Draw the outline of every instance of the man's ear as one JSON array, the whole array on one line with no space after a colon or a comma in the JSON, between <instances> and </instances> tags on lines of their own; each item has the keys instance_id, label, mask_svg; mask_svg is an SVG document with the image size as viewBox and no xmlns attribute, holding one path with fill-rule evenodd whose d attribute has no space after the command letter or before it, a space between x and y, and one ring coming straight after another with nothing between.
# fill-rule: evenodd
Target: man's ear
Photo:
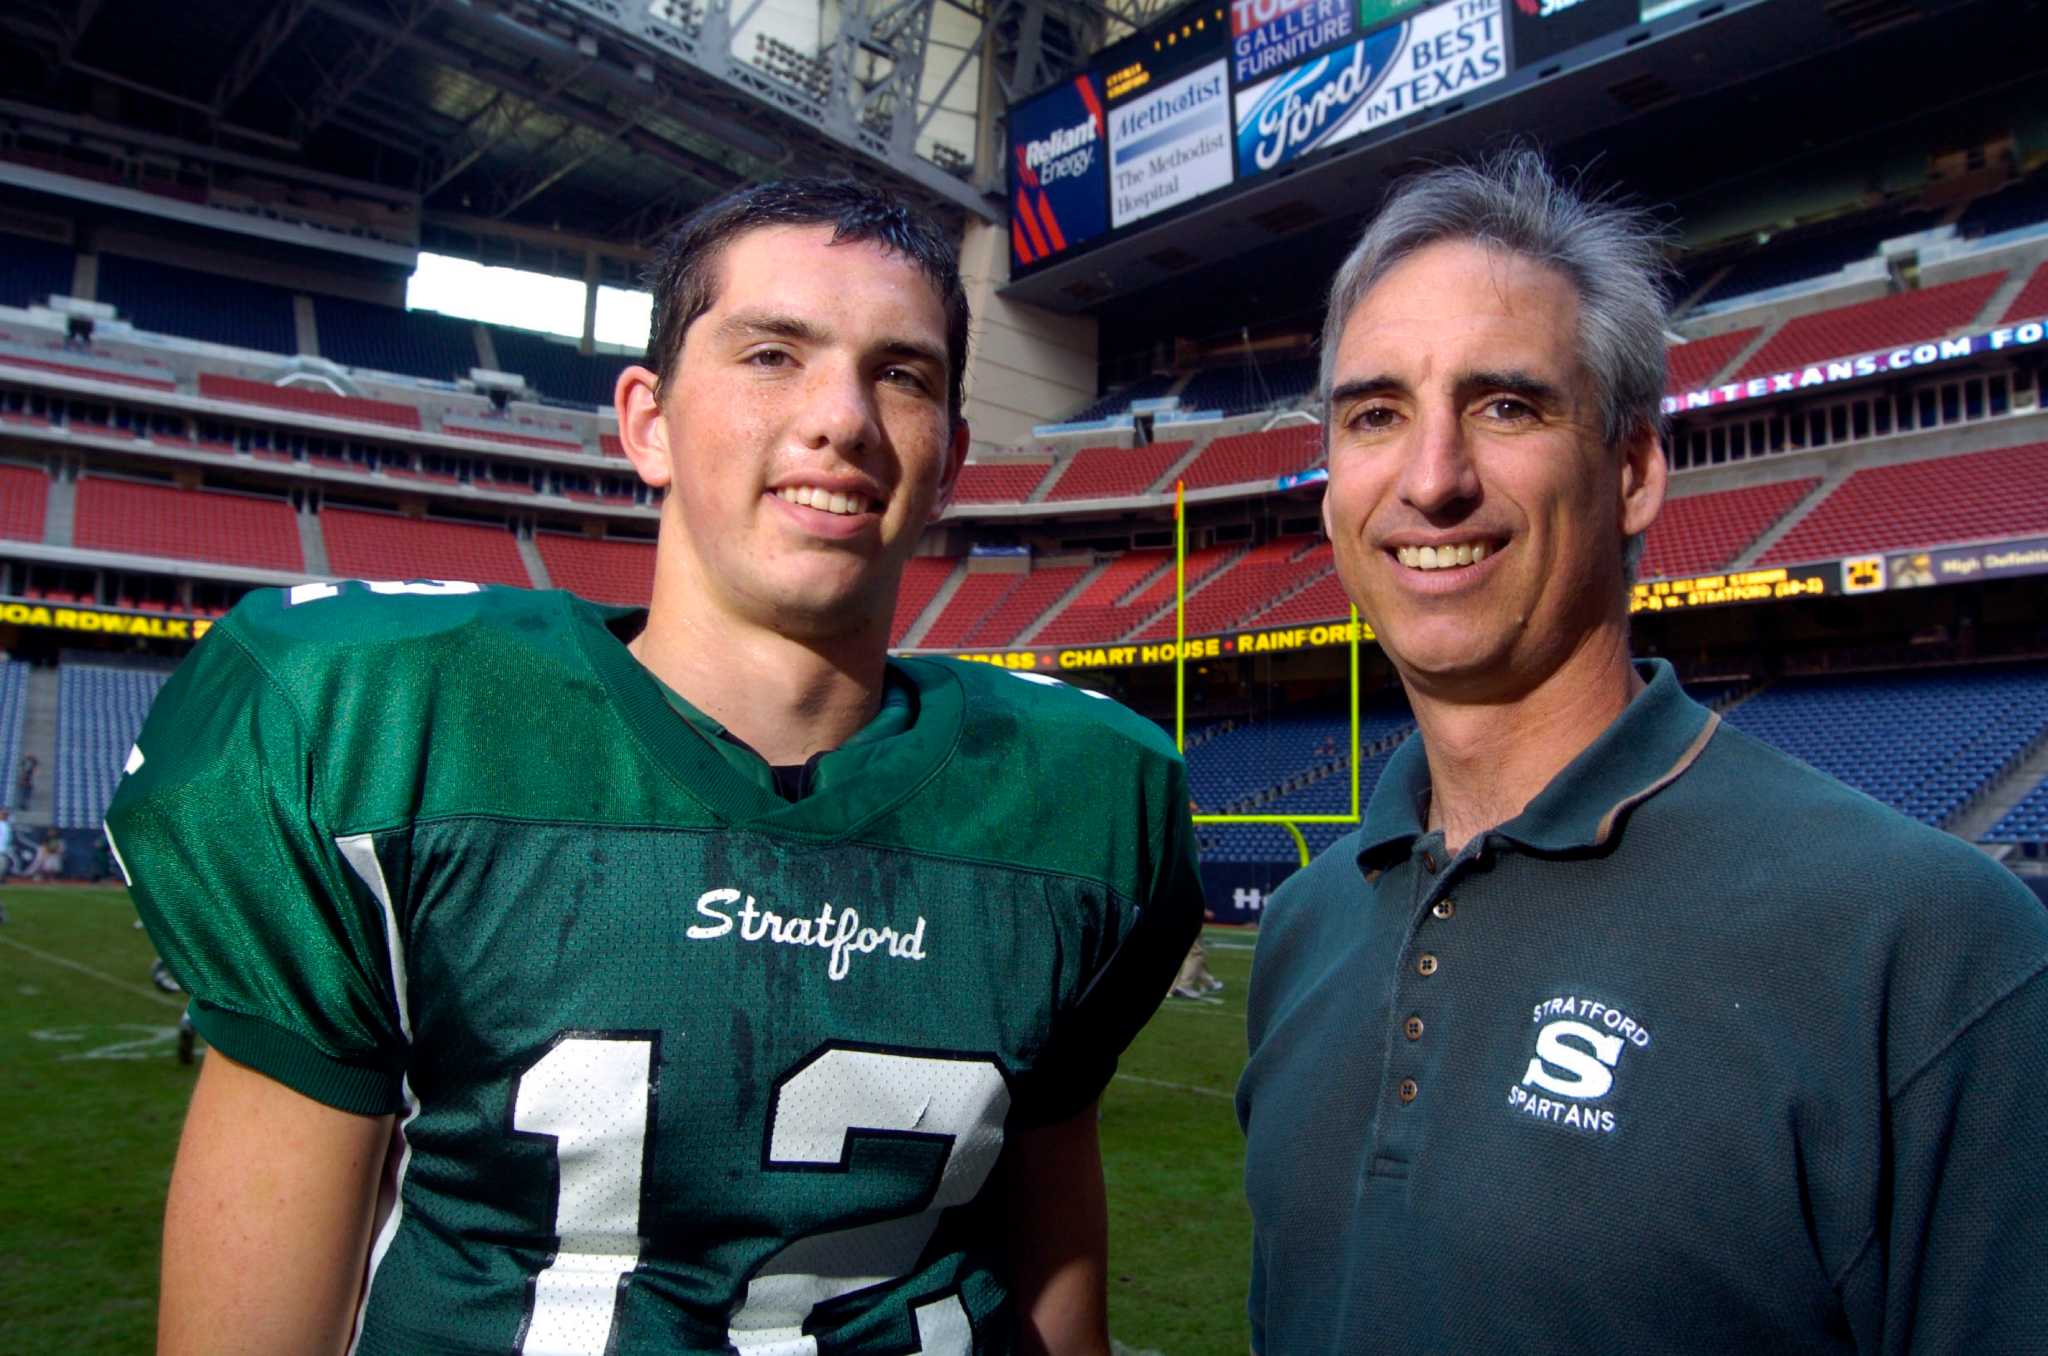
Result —
<instances>
[{"instance_id":1,"label":"man's ear","mask_svg":"<svg viewBox=\"0 0 2048 1356\"><path fill-rule=\"evenodd\" d=\"M658 393L659 377L645 366L634 365L626 368L615 382L614 405L619 424L619 435L625 454L644 483L655 488L667 487L674 475L668 428Z\"/></svg>"},{"instance_id":2,"label":"man's ear","mask_svg":"<svg viewBox=\"0 0 2048 1356\"><path fill-rule=\"evenodd\" d=\"M955 420L939 483L938 492L929 515L929 521L936 521L950 504L967 454L970 437L970 428L964 418Z\"/></svg>"},{"instance_id":3,"label":"man's ear","mask_svg":"<svg viewBox=\"0 0 2048 1356\"><path fill-rule=\"evenodd\" d=\"M1634 536L1647 530L1659 515L1668 485L1669 468L1661 438L1653 424L1644 423L1624 442L1620 481L1620 524L1624 538Z\"/></svg>"}]
</instances>

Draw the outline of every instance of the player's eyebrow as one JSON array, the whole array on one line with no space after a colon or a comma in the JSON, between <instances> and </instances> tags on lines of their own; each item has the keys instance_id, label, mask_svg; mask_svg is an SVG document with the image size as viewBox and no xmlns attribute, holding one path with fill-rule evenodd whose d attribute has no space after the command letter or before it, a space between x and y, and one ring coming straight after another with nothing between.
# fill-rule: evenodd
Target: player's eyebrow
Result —
<instances>
[{"instance_id":1,"label":"player's eyebrow","mask_svg":"<svg viewBox=\"0 0 2048 1356\"><path fill-rule=\"evenodd\" d=\"M766 311L739 311L723 319L714 330L720 338L735 341L758 337L772 337L813 344L828 344L833 337L830 332L803 318ZM871 351L879 357L927 363L944 372L949 361L945 351L928 342L909 338L890 336L876 341Z\"/></svg>"}]
</instances>

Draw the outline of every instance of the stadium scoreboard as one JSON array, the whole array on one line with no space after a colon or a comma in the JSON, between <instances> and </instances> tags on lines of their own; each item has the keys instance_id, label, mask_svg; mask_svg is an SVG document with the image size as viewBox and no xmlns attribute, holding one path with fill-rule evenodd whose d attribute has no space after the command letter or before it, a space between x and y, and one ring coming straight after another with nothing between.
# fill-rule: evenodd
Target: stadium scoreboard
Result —
<instances>
[{"instance_id":1,"label":"stadium scoreboard","mask_svg":"<svg viewBox=\"0 0 2048 1356\"><path fill-rule=\"evenodd\" d=\"M1417 115L1496 85L1513 72L1559 61L1578 49L1702 0L1203 0L1098 52L1085 70L1010 107L1008 163L1012 278L1020 278L1086 253L1179 208L1210 201L1262 178L1398 136Z\"/></svg>"}]
</instances>

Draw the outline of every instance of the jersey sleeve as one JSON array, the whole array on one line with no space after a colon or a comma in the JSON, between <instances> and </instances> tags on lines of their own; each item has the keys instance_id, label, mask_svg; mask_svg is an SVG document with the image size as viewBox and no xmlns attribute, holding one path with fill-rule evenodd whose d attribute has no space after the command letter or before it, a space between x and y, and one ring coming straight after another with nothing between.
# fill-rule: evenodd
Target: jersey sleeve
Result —
<instances>
[{"instance_id":1,"label":"jersey sleeve","mask_svg":"<svg viewBox=\"0 0 2048 1356\"><path fill-rule=\"evenodd\" d=\"M1203 921L1205 904L1184 767L1177 756L1166 762L1164 774L1153 777L1142 805L1153 852L1132 920L1096 968L1056 1029L1043 1069L1022 1106L1027 1120L1046 1124L1074 1115L1098 1099L1115 1073L1119 1057L1160 1006Z\"/></svg>"},{"instance_id":2,"label":"jersey sleeve","mask_svg":"<svg viewBox=\"0 0 2048 1356\"><path fill-rule=\"evenodd\" d=\"M107 815L107 832L151 939L192 1000L192 1022L214 1047L310 1097L345 1111L376 1114L398 1110L406 1048L391 961L395 922L380 896L351 871L341 843L322 827L314 782L312 736L292 702L233 629L233 619L213 629L160 691Z\"/></svg>"}]
</instances>

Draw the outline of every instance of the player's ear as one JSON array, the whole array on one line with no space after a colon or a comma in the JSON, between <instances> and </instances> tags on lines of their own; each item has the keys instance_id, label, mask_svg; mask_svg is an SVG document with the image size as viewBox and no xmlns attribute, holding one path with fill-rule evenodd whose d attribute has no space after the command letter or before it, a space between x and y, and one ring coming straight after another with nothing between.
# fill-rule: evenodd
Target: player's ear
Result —
<instances>
[{"instance_id":1,"label":"player's ear","mask_svg":"<svg viewBox=\"0 0 2048 1356\"><path fill-rule=\"evenodd\" d=\"M672 482L674 472L669 441L669 431L659 396L659 376L648 367L635 365L626 367L615 383L614 404L619 423L619 437L626 455L641 479L650 487L661 488Z\"/></svg>"},{"instance_id":2,"label":"player's ear","mask_svg":"<svg viewBox=\"0 0 2048 1356\"><path fill-rule=\"evenodd\" d=\"M935 522L950 503L966 458L970 439L969 425L963 417L954 421L936 496L928 518Z\"/></svg>"},{"instance_id":3,"label":"player's ear","mask_svg":"<svg viewBox=\"0 0 2048 1356\"><path fill-rule=\"evenodd\" d=\"M1630 537L1647 530L1660 513L1668 482L1668 465L1657 429L1649 423L1642 423L1626 437L1622 447L1620 522L1623 536Z\"/></svg>"}]
</instances>

